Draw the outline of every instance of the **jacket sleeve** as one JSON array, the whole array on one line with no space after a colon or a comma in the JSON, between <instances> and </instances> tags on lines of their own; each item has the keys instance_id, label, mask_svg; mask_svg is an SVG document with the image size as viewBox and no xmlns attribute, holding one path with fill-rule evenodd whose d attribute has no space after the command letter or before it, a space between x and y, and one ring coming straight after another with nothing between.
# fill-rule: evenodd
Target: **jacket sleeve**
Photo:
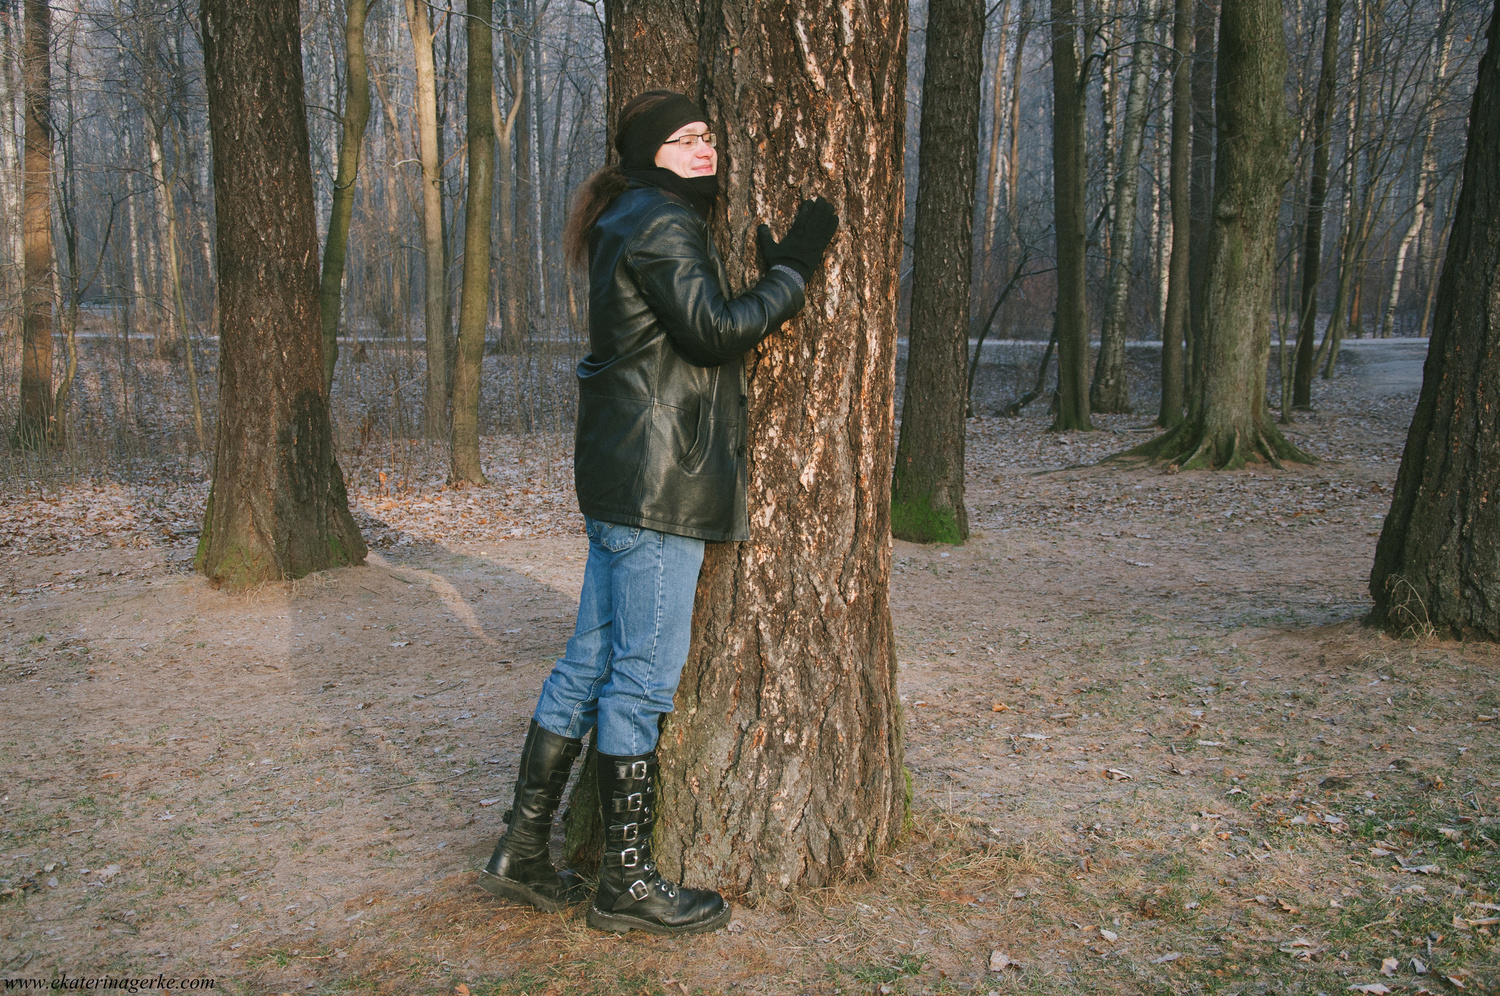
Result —
<instances>
[{"instance_id":1,"label":"jacket sleeve","mask_svg":"<svg viewBox=\"0 0 1500 996\"><path fill-rule=\"evenodd\" d=\"M755 286L735 298L725 297L710 255L705 227L685 206L671 202L652 212L633 235L626 260L644 299L675 346L689 359L704 366L717 366L737 359L801 310L806 300L797 275L779 270L768 271Z\"/></svg>"}]
</instances>

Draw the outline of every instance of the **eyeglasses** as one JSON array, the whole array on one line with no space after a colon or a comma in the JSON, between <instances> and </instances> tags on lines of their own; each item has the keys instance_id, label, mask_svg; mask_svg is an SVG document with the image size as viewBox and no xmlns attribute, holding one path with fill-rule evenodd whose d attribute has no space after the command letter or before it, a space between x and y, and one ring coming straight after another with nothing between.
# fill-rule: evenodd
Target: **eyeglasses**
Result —
<instances>
[{"instance_id":1,"label":"eyeglasses","mask_svg":"<svg viewBox=\"0 0 1500 996\"><path fill-rule=\"evenodd\" d=\"M700 142L712 148L716 143L716 136L711 132L700 134L690 134L665 141L661 144L678 144L682 149L690 151L697 148Z\"/></svg>"}]
</instances>

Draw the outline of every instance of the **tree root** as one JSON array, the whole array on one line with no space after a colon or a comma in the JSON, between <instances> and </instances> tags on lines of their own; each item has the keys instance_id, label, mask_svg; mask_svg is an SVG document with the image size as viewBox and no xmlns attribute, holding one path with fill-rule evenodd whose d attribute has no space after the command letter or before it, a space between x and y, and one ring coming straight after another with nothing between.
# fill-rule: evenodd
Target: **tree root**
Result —
<instances>
[{"instance_id":1,"label":"tree root","mask_svg":"<svg viewBox=\"0 0 1500 996\"><path fill-rule=\"evenodd\" d=\"M1151 440L1101 461L1111 463L1162 463L1181 470L1201 469L1236 470L1250 464L1266 463L1281 470L1286 462L1310 464L1317 462L1314 458L1288 441L1269 419L1263 418L1256 424L1210 431L1201 419L1184 422Z\"/></svg>"}]
</instances>

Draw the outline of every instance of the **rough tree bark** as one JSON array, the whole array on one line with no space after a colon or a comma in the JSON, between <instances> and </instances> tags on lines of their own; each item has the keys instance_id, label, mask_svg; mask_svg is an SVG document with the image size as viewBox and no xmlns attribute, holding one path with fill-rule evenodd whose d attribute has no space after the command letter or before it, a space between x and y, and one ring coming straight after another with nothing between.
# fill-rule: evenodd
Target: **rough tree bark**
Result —
<instances>
[{"instance_id":1,"label":"rough tree bark","mask_svg":"<svg viewBox=\"0 0 1500 996\"><path fill-rule=\"evenodd\" d=\"M429 441L447 438L449 381L447 284L443 218L441 157L439 148L433 39L426 5L413 0L405 0L405 10L413 45L415 70L415 99L417 115L418 151L422 175L422 236L425 264L425 346L426 372L424 434Z\"/></svg>"},{"instance_id":2,"label":"rough tree bark","mask_svg":"<svg viewBox=\"0 0 1500 996\"><path fill-rule=\"evenodd\" d=\"M297 0L203 0L201 16L216 208L220 339L220 383L213 480L195 564L215 585L236 588L362 561L367 550L349 511L343 477L335 459L327 400L323 391L317 250Z\"/></svg>"},{"instance_id":3,"label":"rough tree bark","mask_svg":"<svg viewBox=\"0 0 1500 996\"><path fill-rule=\"evenodd\" d=\"M1172 429L1182 421L1184 398L1184 341L1188 332L1189 280L1191 252L1191 179L1192 110L1191 71L1193 51L1193 0L1175 0L1173 47L1176 52L1172 88L1172 127L1170 141L1170 200L1172 240L1163 328L1161 364L1161 389L1158 425Z\"/></svg>"},{"instance_id":4,"label":"rough tree bark","mask_svg":"<svg viewBox=\"0 0 1500 996\"><path fill-rule=\"evenodd\" d=\"M347 0L345 29L347 92L344 108L336 177L332 194L332 205L322 264L320 299L321 329L323 348L323 378L325 394L330 391L338 353L337 334L341 316L342 288L350 225L363 139L371 108L369 76L367 71L364 39L366 18L371 0Z\"/></svg>"},{"instance_id":5,"label":"rough tree bark","mask_svg":"<svg viewBox=\"0 0 1500 996\"><path fill-rule=\"evenodd\" d=\"M14 447L43 450L48 444L54 401L52 378L53 267L54 263L51 221L52 147L50 97L50 10L47 0L26 0L22 68L25 108L23 178L23 227L22 354L19 413L12 439Z\"/></svg>"},{"instance_id":6,"label":"rough tree bark","mask_svg":"<svg viewBox=\"0 0 1500 996\"><path fill-rule=\"evenodd\" d=\"M1337 83L1340 26L1343 0L1326 0L1321 68L1313 110L1313 154L1301 270L1301 292L1293 387L1293 408L1310 408L1319 285L1320 281L1324 215L1331 155L1331 139L1329 120Z\"/></svg>"},{"instance_id":7,"label":"rough tree bark","mask_svg":"<svg viewBox=\"0 0 1500 996\"><path fill-rule=\"evenodd\" d=\"M491 26L492 0L467 0L467 57L466 130L468 150L468 178L465 202L465 236L463 277L456 362L454 371L451 480L456 483L485 484L479 452L479 409L481 370L489 308L491 211L495 163L495 132L492 112L493 58Z\"/></svg>"},{"instance_id":8,"label":"rough tree bark","mask_svg":"<svg viewBox=\"0 0 1500 996\"><path fill-rule=\"evenodd\" d=\"M1284 85L1287 61L1281 0L1224 0L1220 17L1216 94L1217 140L1212 221L1206 246L1204 357L1198 398L1184 424L1126 454L1173 462L1184 468L1234 469L1251 462L1309 461L1307 457L1283 438L1266 410L1266 375L1270 346L1270 312L1275 283L1275 247L1281 195L1290 174L1288 121Z\"/></svg>"},{"instance_id":9,"label":"rough tree bark","mask_svg":"<svg viewBox=\"0 0 1500 996\"><path fill-rule=\"evenodd\" d=\"M969 533L964 497L964 449L971 276L973 265L973 220L977 169L981 74L983 70L984 0L930 0L922 97L909 340L902 418L892 486L892 535L917 542L962 543Z\"/></svg>"},{"instance_id":10,"label":"rough tree bark","mask_svg":"<svg viewBox=\"0 0 1500 996\"><path fill-rule=\"evenodd\" d=\"M1153 0L1139 0L1136 11L1137 25L1131 55L1131 66L1120 142L1119 165L1115 178L1106 307L1099 352L1090 389L1090 407L1093 412L1126 413L1131 411L1125 349L1128 299L1136 222L1136 204L1141 181L1140 161L1147 113L1147 95L1151 64Z\"/></svg>"},{"instance_id":11,"label":"rough tree bark","mask_svg":"<svg viewBox=\"0 0 1500 996\"><path fill-rule=\"evenodd\" d=\"M1437 308L1421 392L1398 474L1391 507L1378 543L1370 584L1375 606L1369 621L1395 631L1435 632L1443 636L1500 641L1500 456L1500 240L1500 10L1491 16L1487 50L1480 64L1472 105L1461 193L1439 285Z\"/></svg>"},{"instance_id":12,"label":"rough tree bark","mask_svg":"<svg viewBox=\"0 0 1500 996\"><path fill-rule=\"evenodd\" d=\"M1075 0L1051 0L1053 85L1052 132L1057 301L1054 321L1058 352L1058 399L1054 430L1093 430L1089 402L1089 332L1086 290L1087 265L1086 196L1087 173L1085 141L1086 89L1081 78L1077 50L1078 14Z\"/></svg>"},{"instance_id":13,"label":"rough tree bark","mask_svg":"<svg viewBox=\"0 0 1500 996\"><path fill-rule=\"evenodd\" d=\"M662 742L660 857L664 871L691 884L712 884L738 894L820 885L863 872L895 838L905 804L900 714L888 598L898 270L901 245L906 12L903 0L872 0L833 18L816 0L795 0L772 8L749 0L711 3L609 0L606 25L611 113L633 94L656 87L673 87L701 100L720 142L724 219L715 230L733 282L740 286L758 274L752 231L761 219L783 232L803 194L821 193L835 204L843 220L824 266L810 283L807 310L748 357L751 541L709 546L697 595L694 643ZM574 794L573 815L590 809Z\"/></svg>"}]
</instances>

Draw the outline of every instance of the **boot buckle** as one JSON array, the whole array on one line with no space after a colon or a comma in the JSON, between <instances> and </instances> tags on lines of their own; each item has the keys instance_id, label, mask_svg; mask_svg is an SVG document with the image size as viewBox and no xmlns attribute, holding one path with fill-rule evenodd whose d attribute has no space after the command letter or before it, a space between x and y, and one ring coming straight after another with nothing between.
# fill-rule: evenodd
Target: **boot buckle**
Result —
<instances>
[{"instance_id":1,"label":"boot buckle","mask_svg":"<svg viewBox=\"0 0 1500 996\"><path fill-rule=\"evenodd\" d=\"M632 793L626 797L626 810L631 812L640 811L643 806L643 795L640 793Z\"/></svg>"},{"instance_id":2,"label":"boot buckle","mask_svg":"<svg viewBox=\"0 0 1500 996\"><path fill-rule=\"evenodd\" d=\"M633 868L637 867L639 860L639 852L637 848L632 847L623 849L620 854L621 868ZM627 854L629 857L627 861Z\"/></svg>"},{"instance_id":3,"label":"boot buckle","mask_svg":"<svg viewBox=\"0 0 1500 996\"><path fill-rule=\"evenodd\" d=\"M644 780L648 774L646 760L632 762L629 768L629 777L634 780Z\"/></svg>"},{"instance_id":4,"label":"boot buckle","mask_svg":"<svg viewBox=\"0 0 1500 996\"><path fill-rule=\"evenodd\" d=\"M643 881L637 880L630 887L628 891L633 898L638 901L645 899L649 893L649 889Z\"/></svg>"},{"instance_id":5,"label":"boot buckle","mask_svg":"<svg viewBox=\"0 0 1500 996\"><path fill-rule=\"evenodd\" d=\"M621 826L621 842L633 842L639 839L639 823L629 823Z\"/></svg>"}]
</instances>

